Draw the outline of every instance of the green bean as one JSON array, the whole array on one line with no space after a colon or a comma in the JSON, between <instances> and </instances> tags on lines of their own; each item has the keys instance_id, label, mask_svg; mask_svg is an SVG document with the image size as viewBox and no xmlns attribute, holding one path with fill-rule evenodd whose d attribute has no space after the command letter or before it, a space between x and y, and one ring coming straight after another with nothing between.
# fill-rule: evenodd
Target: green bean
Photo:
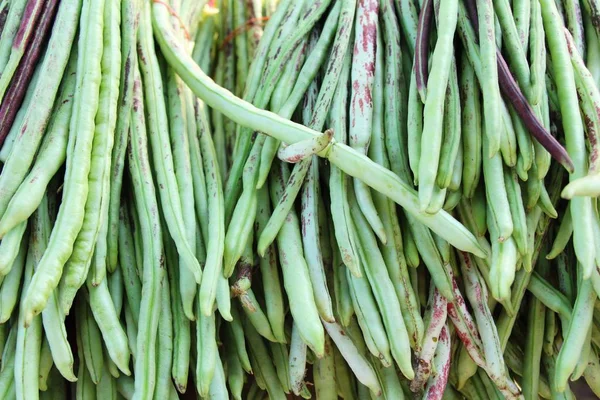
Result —
<instances>
[{"instance_id":1,"label":"green bean","mask_svg":"<svg viewBox=\"0 0 600 400\"><path fill-rule=\"evenodd\" d=\"M208 396L212 399L226 400L230 398L226 386L226 381L225 372L220 357L219 353L217 351L216 358L216 368L215 375L212 381L209 389Z\"/></svg>"},{"instance_id":2,"label":"green bean","mask_svg":"<svg viewBox=\"0 0 600 400\"><path fill-rule=\"evenodd\" d=\"M196 253L195 243L197 232L194 195L192 177L191 152L187 129L188 125L187 119L193 119L195 115L187 115L188 111L183 82L176 75L172 69L168 69L166 82L169 113L169 129L171 148L173 152L173 162L178 191L180 200L186 239L192 252ZM190 268L186 264L182 256L178 264L180 270L179 275L179 281L176 287L181 293L181 299L185 313L190 320L194 318L193 308L197 287ZM166 386L162 389L167 390Z\"/></svg>"},{"instance_id":3,"label":"green bean","mask_svg":"<svg viewBox=\"0 0 600 400\"><path fill-rule=\"evenodd\" d=\"M175 386L180 393L185 393L187 388L190 358L191 339L190 322L184 312L181 300L181 294L179 290L174 289L170 291L170 300L173 323L173 357L171 373ZM176 288L180 280L179 272L182 271L172 264L178 262L174 246L166 246L166 261L168 266L167 270L169 283L170 288Z\"/></svg>"},{"instance_id":4,"label":"green bean","mask_svg":"<svg viewBox=\"0 0 600 400\"><path fill-rule=\"evenodd\" d=\"M355 375L358 381L370 389L372 394L379 395L382 389L375 373L371 365L361 352L345 330L338 323L333 323L323 322L324 327L344 359Z\"/></svg>"},{"instance_id":5,"label":"green bean","mask_svg":"<svg viewBox=\"0 0 600 400\"><path fill-rule=\"evenodd\" d=\"M195 369L197 388L198 393L202 396L206 396L209 391L211 382L214 376L216 367L216 358L218 353L216 339L215 322L215 318L214 314L209 316L199 313L196 322L196 334L197 358Z\"/></svg>"},{"instance_id":6,"label":"green bean","mask_svg":"<svg viewBox=\"0 0 600 400\"><path fill-rule=\"evenodd\" d=\"M46 340L52 352L52 358L56 367L60 372L63 377L72 382L76 380L73 370L74 360L70 345L67 339L67 334L64 322L65 317L58 301L58 294L55 290L51 296L46 307L42 313L42 318Z\"/></svg>"},{"instance_id":7,"label":"green bean","mask_svg":"<svg viewBox=\"0 0 600 400\"><path fill-rule=\"evenodd\" d=\"M525 31L523 29L520 33L508 0L503 0L493 2L494 9L500 25L502 38L511 64L512 70L517 80L522 91L529 100L530 96L530 71L526 56L527 51L522 42ZM500 48L503 46L497 46Z\"/></svg>"},{"instance_id":8,"label":"green bean","mask_svg":"<svg viewBox=\"0 0 600 400\"><path fill-rule=\"evenodd\" d=\"M516 134L509 112L508 108L504 102L500 104L504 130L501 137L500 150L502 157L506 166L513 167L517 165L517 143Z\"/></svg>"},{"instance_id":9,"label":"green bean","mask_svg":"<svg viewBox=\"0 0 600 400\"><path fill-rule=\"evenodd\" d=\"M427 209L431 202L440 159L445 95L451 69L453 44L452 40L457 22L457 12L458 2L453 0L440 3L438 23L438 37L431 61L432 69L429 77L428 94L423 113L424 117L423 129L421 139L421 149L427 148L428 150L421 153L419 161L419 201L421 211Z\"/></svg>"},{"instance_id":10,"label":"green bean","mask_svg":"<svg viewBox=\"0 0 600 400\"><path fill-rule=\"evenodd\" d=\"M288 368L288 358L289 360L288 351L286 345L279 343L275 343L271 342L269 345L270 349L270 353L272 356L273 363L276 370L277 376L283 389L286 394L289 394L291 390L290 375Z\"/></svg>"},{"instance_id":11,"label":"green bean","mask_svg":"<svg viewBox=\"0 0 600 400\"><path fill-rule=\"evenodd\" d=\"M234 306L232 309L232 314L234 318L230 324L226 324L227 329L230 329L232 339L235 344L235 349L241 364L243 368L247 373L252 374L252 369L250 363L245 341L244 336L240 315L238 309Z\"/></svg>"},{"instance_id":12,"label":"green bean","mask_svg":"<svg viewBox=\"0 0 600 400\"><path fill-rule=\"evenodd\" d=\"M137 352L137 335L138 325L134 322L131 311L127 303L124 310L127 336L129 344L129 348L133 359L135 364Z\"/></svg>"},{"instance_id":13,"label":"green bean","mask_svg":"<svg viewBox=\"0 0 600 400\"><path fill-rule=\"evenodd\" d=\"M136 268L135 252L133 248L133 239L130 227L130 219L128 207L121 205L119 215L119 260L119 268L122 272L127 300L134 320L137 324L139 317L139 313L142 288L140 278L137 273Z\"/></svg>"},{"instance_id":14,"label":"green bean","mask_svg":"<svg viewBox=\"0 0 600 400\"><path fill-rule=\"evenodd\" d=\"M285 316L284 306L278 268L277 254L274 246L269 246L264 257L260 257L259 264L264 291L266 310L272 333L276 340L281 343L285 342L284 324ZM263 186L257 193L259 206L257 212L256 223L257 235L264 229L271 213L269 193L267 187Z\"/></svg>"},{"instance_id":15,"label":"green bean","mask_svg":"<svg viewBox=\"0 0 600 400\"><path fill-rule=\"evenodd\" d=\"M89 275L87 285L89 296L90 308L101 332L103 339L111 358L122 372L127 375L130 374L129 367L129 352L126 335L120 323L118 315L116 312L105 280L101 281L98 286L93 286L92 279Z\"/></svg>"},{"instance_id":16,"label":"green bean","mask_svg":"<svg viewBox=\"0 0 600 400\"><path fill-rule=\"evenodd\" d=\"M433 238L431 233L422 225L415 221L412 217L407 215L408 223L415 239L415 243L423 261L429 272L436 286L440 292L446 299L450 300L454 298L451 281L445 271L442 258Z\"/></svg>"},{"instance_id":17,"label":"green bean","mask_svg":"<svg viewBox=\"0 0 600 400\"><path fill-rule=\"evenodd\" d=\"M27 219L37 208L51 179L65 161L69 121L71 116L76 79L75 73L77 56L75 49L68 66L47 128L48 132L43 139L34 164L10 200L0 222L0 232L8 233L16 226Z\"/></svg>"},{"instance_id":18,"label":"green bean","mask_svg":"<svg viewBox=\"0 0 600 400\"><path fill-rule=\"evenodd\" d=\"M146 100L150 143L157 177L157 184L163 211L169 232L173 238L179 253L196 278L196 282L200 283L202 271L198 261L192 251L189 241L186 237L179 193L176 189L177 183L173 165L173 156L168 137L168 125L165 102L163 96L163 83L158 71L159 66L154 47L151 46L152 33L149 25L152 21L144 21L145 14L150 15L148 10L143 10L141 19L138 50Z\"/></svg>"},{"instance_id":19,"label":"green bean","mask_svg":"<svg viewBox=\"0 0 600 400\"><path fill-rule=\"evenodd\" d=\"M575 398L568 384L565 390L561 392L556 390L555 379L555 372L557 371L556 362L556 356L550 356L542 355L542 360L548 375L552 398L555 399L573 399Z\"/></svg>"},{"instance_id":20,"label":"green bean","mask_svg":"<svg viewBox=\"0 0 600 400\"><path fill-rule=\"evenodd\" d=\"M554 344L555 338L558 332L557 321L555 317L555 313L549 309L545 309L545 322L544 337L543 350L545 354L550 355L554 355Z\"/></svg>"},{"instance_id":21,"label":"green bean","mask_svg":"<svg viewBox=\"0 0 600 400\"><path fill-rule=\"evenodd\" d=\"M219 58L223 53L223 62L221 70L222 78L219 84L231 92L235 92L236 88L235 75L235 65L234 42L239 35L236 35L233 40L223 41L220 47ZM219 137L215 137L216 147L218 150L217 156L219 160L219 169L226 175L229 162L228 152L233 149L235 138L235 133L236 127L234 122L227 118L223 118L223 131L222 129L223 146L221 147L219 143ZM220 34L222 38L226 38L234 31L234 21L233 0L222 0L219 5L220 27Z\"/></svg>"},{"instance_id":22,"label":"green bean","mask_svg":"<svg viewBox=\"0 0 600 400\"><path fill-rule=\"evenodd\" d=\"M271 399L284 399L285 397L284 391L278 378L277 377L276 372L269 358L268 351L262 339L254 329L253 326L246 321L244 324L244 331L250 346L250 353L255 361L253 364L253 371L263 377L265 385Z\"/></svg>"},{"instance_id":23,"label":"green bean","mask_svg":"<svg viewBox=\"0 0 600 400\"><path fill-rule=\"evenodd\" d=\"M527 288L532 294L548 308L557 313L561 319L564 333L566 334L566 330L571 321L572 308L567 298L555 289L546 281L535 272L533 272Z\"/></svg>"},{"instance_id":24,"label":"green bean","mask_svg":"<svg viewBox=\"0 0 600 400\"><path fill-rule=\"evenodd\" d=\"M402 236L403 248L404 254L406 259L407 265L413 268L417 268L419 266L420 262L419 252L417 248L413 234L410 228L404 231ZM401 211L398 216L402 226L408 226L404 223L405 221L405 217Z\"/></svg>"},{"instance_id":25,"label":"green bean","mask_svg":"<svg viewBox=\"0 0 600 400\"><path fill-rule=\"evenodd\" d=\"M304 379L306 371L306 365L307 347L301 337L296 323L293 323L292 328L292 332L290 345L288 369L289 371L289 377L290 387L293 393L297 395L301 392L304 383Z\"/></svg>"},{"instance_id":26,"label":"green bean","mask_svg":"<svg viewBox=\"0 0 600 400\"><path fill-rule=\"evenodd\" d=\"M114 143L111 161L110 180L111 180L108 210L107 234L108 270L112 271L118 263L119 214L122 183L131 114L131 110L133 98L133 71L137 68L136 35L139 22L139 3L135 0L123 0L121 8L122 31L121 38L121 46L122 68L120 72L119 104L114 135Z\"/></svg>"},{"instance_id":27,"label":"green bean","mask_svg":"<svg viewBox=\"0 0 600 400\"><path fill-rule=\"evenodd\" d=\"M0 287L0 323L6 323L10 318L19 298L19 291L21 287L21 280L25 269L28 250L28 240L22 240L18 247L18 252L13 263L10 272L4 278ZM29 233L25 233L25 237L29 237ZM2 250L2 246L0 244L0 250Z\"/></svg>"},{"instance_id":28,"label":"green bean","mask_svg":"<svg viewBox=\"0 0 600 400\"><path fill-rule=\"evenodd\" d=\"M85 365L92 381L95 385L100 381L103 371L104 365L101 333L95 321L89 311L89 306L82 293L75 305L76 311L76 317L78 337L81 342L81 346L78 345L78 349L81 349L80 353L83 353L83 357L85 361Z\"/></svg>"},{"instance_id":29,"label":"green bean","mask_svg":"<svg viewBox=\"0 0 600 400\"><path fill-rule=\"evenodd\" d=\"M372 31L378 32L377 20L380 6L375 2L358 2L355 26L355 39L351 69L350 116L351 123L349 127L349 142L352 148L362 154L367 154L372 133L372 124L374 103L371 94L373 88L376 71L377 50L382 51L377 42L381 35L373 34ZM370 190L366 184L355 178L354 188L359 206L374 231L383 244L387 240L382 223L375 209Z\"/></svg>"},{"instance_id":30,"label":"green bean","mask_svg":"<svg viewBox=\"0 0 600 400\"><path fill-rule=\"evenodd\" d=\"M155 4L156 36L161 48L173 67L196 94L200 93L210 106L220 104L221 109L227 103L227 114L239 123L250 124L259 131L271 134L275 133L277 138L287 143L293 143L316 133L311 130L289 122L277 117L270 113L253 108L249 108L247 103L216 87L182 51L165 20L167 16L164 5ZM407 207L418 216L419 220L443 234L456 247L466 250L471 250L480 255L484 254L474 242L474 238L464 232L464 227L460 226L444 212L439 213L434 216L425 216L417 213L418 208L413 191L406 192L388 189L398 185L403 186L402 181L394 175L374 165L345 146L337 143L327 149L327 158L334 164L343 168L344 172L357 177L364 177L365 167L372 173L377 170L383 180L376 183L369 181L375 189L383 192ZM217 91L211 92L207 91L208 87ZM409 194L408 198L398 193ZM246 114L245 109L251 112ZM380 183L387 182L385 186ZM434 225L432 219L436 221Z\"/></svg>"},{"instance_id":31,"label":"green bean","mask_svg":"<svg viewBox=\"0 0 600 400\"><path fill-rule=\"evenodd\" d=\"M400 23L408 45L410 58L412 59L415 51L415 47L418 21L418 8L416 2L411 0L395 0L396 6L400 19Z\"/></svg>"},{"instance_id":32,"label":"green bean","mask_svg":"<svg viewBox=\"0 0 600 400\"><path fill-rule=\"evenodd\" d=\"M578 103L573 68L569 59L567 46L554 2L547 0L541 0L543 20L553 64L553 68L560 100L560 106L568 151L575 165L575 172L569 176L571 181L580 177L585 173L586 165L585 155L586 151L583 134L583 124L578 111ZM593 269L595 254L595 250L590 247L590 241L584 238L593 237L593 228L591 224L591 200L587 198L574 198L570 202L574 228L573 239L576 257L584 269L584 277L589 278Z\"/></svg>"},{"instance_id":33,"label":"green bean","mask_svg":"<svg viewBox=\"0 0 600 400\"><path fill-rule=\"evenodd\" d=\"M343 326L347 326L354 313L350 291L350 289L346 274L345 267L342 261L342 257L337 248L333 247L336 243L332 243L332 247L334 248L334 257L332 265L333 271L333 288L335 305L336 317Z\"/></svg>"},{"instance_id":34,"label":"green bean","mask_svg":"<svg viewBox=\"0 0 600 400\"><path fill-rule=\"evenodd\" d=\"M413 180L416 185L419 181L419 167L421 156L421 145L423 129L423 117L424 107L421 101L417 90L415 73L413 72L411 75L409 88L407 114L407 131L408 139L407 141L409 161L410 168L413 174Z\"/></svg>"},{"instance_id":35,"label":"green bean","mask_svg":"<svg viewBox=\"0 0 600 400\"><path fill-rule=\"evenodd\" d=\"M542 17L540 0L532 0L531 5L530 42L530 58L531 72L530 76L531 82L531 101L533 105L539 104L542 100L542 94L544 90L546 70L546 54L545 35Z\"/></svg>"},{"instance_id":36,"label":"green bean","mask_svg":"<svg viewBox=\"0 0 600 400\"><path fill-rule=\"evenodd\" d=\"M379 359L384 366L389 366L393 363L390 353L390 346L381 317L378 311L376 302L368 282L361 278L356 278L346 271L354 310L367 347L370 353Z\"/></svg>"},{"instance_id":37,"label":"green bean","mask_svg":"<svg viewBox=\"0 0 600 400\"><path fill-rule=\"evenodd\" d=\"M492 157L483 157L483 170L488 210L488 220L492 219L497 229L497 236L495 240L502 242L510 238L513 232L514 228L510 210L510 205L504 181L504 175L501 156L497 154ZM483 136L483 143L484 148L488 147L488 141L487 136Z\"/></svg>"},{"instance_id":38,"label":"green bean","mask_svg":"<svg viewBox=\"0 0 600 400\"><path fill-rule=\"evenodd\" d=\"M512 106L509 109L516 136L518 147L516 170L517 174L521 180L528 180L528 171L530 170L534 160L534 145L532 142L531 138L522 121L515 112Z\"/></svg>"},{"instance_id":39,"label":"green bean","mask_svg":"<svg viewBox=\"0 0 600 400\"><path fill-rule=\"evenodd\" d=\"M334 346L333 348L335 368L335 379L337 386L338 395L345 400L356 400L356 380L349 367L339 350Z\"/></svg>"},{"instance_id":40,"label":"green bean","mask_svg":"<svg viewBox=\"0 0 600 400\"><path fill-rule=\"evenodd\" d=\"M586 52L586 48L584 26L582 18L582 11L580 3L572 0L566 0L564 4L566 20L566 24L575 44L575 47L582 58L585 58Z\"/></svg>"},{"instance_id":41,"label":"green bean","mask_svg":"<svg viewBox=\"0 0 600 400\"><path fill-rule=\"evenodd\" d=\"M286 220L279 233L277 238L279 254L283 272L284 284L290 303L290 309L295 320L300 322L299 328L302 337L318 356L323 353L323 329L318 319L318 313L309 278L308 269L302 253L299 223L294 211L290 211ZM283 191L283 177L281 171L285 167L282 165L275 168L270 184L272 201L278 201Z\"/></svg>"},{"instance_id":42,"label":"green bean","mask_svg":"<svg viewBox=\"0 0 600 400\"><path fill-rule=\"evenodd\" d=\"M444 145L441 150L440 159L436 179L437 185L441 188L448 188L451 184L455 169L455 164L459 154L459 150L461 146L461 138L462 134L461 129L461 108L459 94L459 87L455 57L452 57L450 73L446 95L446 104L444 107L444 126L443 130L444 140Z\"/></svg>"},{"instance_id":43,"label":"green bean","mask_svg":"<svg viewBox=\"0 0 600 400\"><path fill-rule=\"evenodd\" d=\"M577 52L576 45L572 36L565 30L564 32L572 63L575 75L575 83L582 113L585 123L586 133L590 144L589 169L589 173L595 173L600 170L595 154L597 151L596 144L600 130L600 116L598 110L600 103L600 92L597 87L593 76L586 66L583 57ZM566 190L562 191L564 196L572 197L573 191Z\"/></svg>"},{"instance_id":44,"label":"green bean","mask_svg":"<svg viewBox=\"0 0 600 400\"><path fill-rule=\"evenodd\" d=\"M160 295L161 299L160 306L160 312L158 330L156 345L157 349L156 362L157 368L156 383L154 391L154 397L164 399L170 398L169 394L173 386L172 377L173 345L173 322L171 310L169 280L165 277L161 283ZM174 292L178 289L172 289ZM175 395L176 399L179 396Z\"/></svg>"},{"instance_id":45,"label":"green bean","mask_svg":"<svg viewBox=\"0 0 600 400\"><path fill-rule=\"evenodd\" d=\"M187 117L187 132L188 136L192 178L193 182L194 203L202 237L204 242L208 241L208 200L206 190L206 181L201 152L201 148L198 135L198 130L204 127L198 125L198 120L194 117ZM186 115L196 116L196 113L200 114L207 119L208 115L201 107L203 104L194 100L193 96L189 88L184 87L184 91L186 96Z\"/></svg>"},{"instance_id":46,"label":"green bean","mask_svg":"<svg viewBox=\"0 0 600 400\"><path fill-rule=\"evenodd\" d=\"M236 62L235 81L236 88L235 92L237 95L241 95L246 85L249 64L248 57L248 41L247 37L248 33L244 31L237 35L234 40ZM233 23L234 27L239 28L245 24L246 15L246 2L238 0L233 2L233 18L234 22Z\"/></svg>"},{"instance_id":47,"label":"green bean","mask_svg":"<svg viewBox=\"0 0 600 400\"><path fill-rule=\"evenodd\" d=\"M531 22L532 5L530 1L522 0L512 0L512 8L514 19L518 34L521 43L521 47L525 50L528 48L529 42L529 34L530 30Z\"/></svg>"},{"instance_id":48,"label":"green bean","mask_svg":"<svg viewBox=\"0 0 600 400\"><path fill-rule=\"evenodd\" d=\"M84 40L80 41L81 48L79 52L82 56L78 60L77 75L78 85L81 89L76 91L74 102L74 116L71 120L70 131L74 136L77 132L77 141L73 145L70 162L68 162L63 191L63 199L48 246L29 287L23 306L25 315L24 322L28 326L35 315L39 314L47 303L48 298L59 282L64 264L72 253L77 234L83 225L85 205L88 189L87 177L91 167L91 152L94 133L93 124L99 101L99 91L101 74L100 63L102 51L102 36L104 0L84 4L81 18L85 29L83 34Z\"/></svg>"},{"instance_id":49,"label":"green bean","mask_svg":"<svg viewBox=\"0 0 600 400\"><path fill-rule=\"evenodd\" d=\"M39 397L39 383L40 353L42 341L42 317L36 317L27 329L24 325L24 315L20 312L17 324L18 324L16 341L14 375L15 387L17 398L35 398ZM30 240L23 279L23 291L20 296L22 300L29 286L36 267L38 265L47 244L48 234L44 225L44 209L33 216Z\"/></svg>"},{"instance_id":50,"label":"green bean","mask_svg":"<svg viewBox=\"0 0 600 400\"><path fill-rule=\"evenodd\" d=\"M129 169L132 180L135 204L139 217L142 254L136 258L138 262L143 262L143 269L141 273L142 289L139 310L136 351L137 355L134 368L135 380L135 398L145 398L154 391L156 376L156 367L155 363L157 334L160 310L159 306L160 284L163 274L162 264L163 260L163 244L157 197L152 176L148 151L148 142L144 109L144 98L140 88L141 80L140 71L136 68L134 76L133 101L129 153ZM140 35L147 37L139 39L143 42L148 41L150 17L149 9L146 5L142 12L140 23ZM149 44L141 44L142 48ZM152 112L148 109L148 115Z\"/></svg>"},{"instance_id":51,"label":"green bean","mask_svg":"<svg viewBox=\"0 0 600 400\"><path fill-rule=\"evenodd\" d=\"M114 363L110 357L106 348L106 346L104 346L103 351L105 363L106 368L108 373L114 378L119 378L117 377L121 374L118 369L118 368L115 363Z\"/></svg>"},{"instance_id":52,"label":"green bean","mask_svg":"<svg viewBox=\"0 0 600 400\"><path fill-rule=\"evenodd\" d=\"M351 224L349 224L349 208L347 196L348 190L348 179L339 168L331 165L329 183L331 205L330 210L334 228L337 245L339 249L342 261L352 272L355 276L360 276L360 269L356 252L355 238L351 230ZM348 92L346 83L349 76L351 56L349 50L345 56L343 67L341 71L340 83L336 88L336 93L331 107L330 116L330 123L334 131L336 140L343 143L346 141L347 123L347 98Z\"/></svg>"},{"instance_id":53,"label":"green bean","mask_svg":"<svg viewBox=\"0 0 600 400\"><path fill-rule=\"evenodd\" d=\"M559 216L551 201L545 186L542 183L540 186L540 196L538 202L539 206L548 217L555 219Z\"/></svg>"},{"instance_id":54,"label":"green bean","mask_svg":"<svg viewBox=\"0 0 600 400\"><path fill-rule=\"evenodd\" d=\"M120 29L121 5L120 0L114 0L105 6L105 31L107 31L104 45L102 65L103 81L102 79L99 109L103 111L98 113L95 123L99 134L106 134L106 141L104 159L104 168L98 168L99 177L102 193L99 213L100 219L95 247L95 252L92 262L93 283L98 284L106 275L108 255L108 219L110 196L112 156L112 150L114 146L115 130L118 113L118 106L121 72L121 33ZM115 270L110 268L110 272Z\"/></svg>"},{"instance_id":55,"label":"green bean","mask_svg":"<svg viewBox=\"0 0 600 400\"><path fill-rule=\"evenodd\" d=\"M202 154L203 168L205 172L208 203L208 223L209 227L206 252L207 256L204 272L206 277L201 284L199 295L200 296L201 310L205 315L212 312L212 308L215 300L219 276L222 276L225 230L224 201L222 188L221 173L218 167L214 145L209 134L207 122L202 119L202 104L198 101L197 106L198 113L197 121L200 131L199 135Z\"/></svg>"},{"instance_id":56,"label":"green bean","mask_svg":"<svg viewBox=\"0 0 600 400\"><path fill-rule=\"evenodd\" d=\"M493 5L491 1L486 0L479 3L477 9L477 13L479 21L479 34L481 65L481 70L480 83L482 91L484 115L485 136L487 142L484 141L484 148L487 152L487 158L494 157L500 148L500 139L501 131L496 128L500 125L501 114L500 113L500 93L497 68L495 34Z\"/></svg>"},{"instance_id":57,"label":"green bean","mask_svg":"<svg viewBox=\"0 0 600 400\"><path fill-rule=\"evenodd\" d=\"M517 246L520 255L524 256L528 254L527 241L527 233L526 216L521 194L521 190L516 173L512 170L504 169L504 179L509 205L512 221L513 219L513 231L512 235Z\"/></svg>"},{"instance_id":58,"label":"green bean","mask_svg":"<svg viewBox=\"0 0 600 400\"><path fill-rule=\"evenodd\" d=\"M223 276L230 277L233 272L235 266L243 252L254 223L257 206L257 197L255 187L255 175L253 172L259 159L259 152L261 147L261 143L264 143L265 137L259 136L254 145L244 169L244 186L250 188L242 192L241 196L237 203L225 235L223 269Z\"/></svg>"},{"instance_id":59,"label":"green bean","mask_svg":"<svg viewBox=\"0 0 600 400\"><path fill-rule=\"evenodd\" d=\"M532 398L537 395L539 391L540 371L541 357L542 353L543 337L542 333L544 330L545 314L543 305L538 299L533 299L528 313L528 328L526 331L525 359L524 360L523 379L521 385L525 398Z\"/></svg>"},{"instance_id":60,"label":"green bean","mask_svg":"<svg viewBox=\"0 0 600 400\"><path fill-rule=\"evenodd\" d=\"M383 107L385 111L384 118L385 132L396 132L398 133L385 135L385 146L389 157L391 170L407 182L409 181L409 160L406 139L408 126L403 122L407 116L407 107L409 92L406 84L408 76L404 72L402 66L410 58L403 54L401 43L401 29L395 9L393 0L387 0L380 3L383 25L383 40L385 59L385 78ZM408 13L398 16L401 20L409 17ZM409 1L408 7L414 12L414 5Z\"/></svg>"},{"instance_id":61,"label":"green bean","mask_svg":"<svg viewBox=\"0 0 600 400\"><path fill-rule=\"evenodd\" d=\"M242 392L244 384L244 372L241 365L240 361L235 351L229 347L229 349L226 353L226 365L228 386L232 396L236 400L241 400L242 396ZM231 338L229 338L229 343L227 338L225 342L230 346L232 345Z\"/></svg>"},{"instance_id":62,"label":"green bean","mask_svg":"<svg viewBox=\"0 0 600 400\"><path fill-rule=\"evenodd\" d=\"M591 343L592 329L591 325L584 340L582 351L579 358L576 366L573 372L570 377L570 380L574 381L579 380L583 376L584 372L587 367L588 363L591 354L592 348Z\"/></svg>"},{"instance_id":63,"label":"green bean","mask_svg":"<svg viewBox=\"0 0 600 400\"><path fill-rule=\"evenodd\" d=\"M554 388L559 391L564 391L569 377L574 370L576 366L584 345L585 339L592 322L593 312L593 305L597 296L592 287L592 281L583 279L583 273L582 266L578 264L578 292L573 311L572 318L556 361L556 367Z\"/></svg>"},{"instance_id":64,"label":"green bean","mask_svg":"<svg viewBox=\"0 0 600 400\"><path fill-rule=\"evenodd\" d=\"M240 295L240 301L247 318L252 324L260 335L266 338L267 340L275 342L276 340L271 329L268 319L257 300L252 289L249 289Z\"/></svg>"},{"instance_id":65,"label":"green bean","mask_svg":"<svg viewBox=\"0 0 600 400\"><path fill-rule=\"evenodd\" d=\"M309 36L302 39L292 54L292 59L287 62L282 71L281 76L273 90L270 100L270 108L276 111L282 109L282 105L289 98L294 87L295 78L300 70L305 61L307 53L311 52L311 44L316 36L318 31L314 30L307 35ZM263 146L261 157L265 154L266 148L271 146ZM258 173L266 179L266 172L262 174ZM257 187L260 187L260 182L257 182ZM273 139L267 139L271 141L277 142ZM273 146L275 149L279 146L275 145ZM270 165L269 162L264 164Z\"/></svg>"},{"instance_id":66,"label":"green bean","mask_svg":"<svg viewBox=\"0 0 600 400\"><path fill-rule=\"evenodd\" d=\"M302 207L301 211L302 231L302 240L303 246L316 304L320 317L325 320L330 322L334 320L332 304L326 282L325 273L325 269L321 252L321 243L319 239L319 231L318 220L319 216L318 203L320 196L319 185L319 161L316 156L312 156L308 173L302 192ZM310 85L314 89L313 93L316 92L316 85ZM310 98L305 103L305 108L310 102Z\"/></svg>"}]
</instances>

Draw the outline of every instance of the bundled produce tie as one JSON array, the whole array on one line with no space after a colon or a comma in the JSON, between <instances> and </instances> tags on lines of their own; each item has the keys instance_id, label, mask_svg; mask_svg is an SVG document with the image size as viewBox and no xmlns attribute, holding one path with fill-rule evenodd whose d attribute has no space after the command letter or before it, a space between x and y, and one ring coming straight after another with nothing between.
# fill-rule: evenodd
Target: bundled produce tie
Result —
<instances>
[{"instance_id":1,"label":"bundled produce tie","mask_svg":"<svg viewBox=\"0 0 600 400\"><path fill-rule=\"evenodd\" d=\"M600 0L0 0L0 399L120 399L210 398L215 399L314 398L537 399L574 398L582 387L600 396L600 220L597 198L600 192Z\"/></svg>"}]
</instances>

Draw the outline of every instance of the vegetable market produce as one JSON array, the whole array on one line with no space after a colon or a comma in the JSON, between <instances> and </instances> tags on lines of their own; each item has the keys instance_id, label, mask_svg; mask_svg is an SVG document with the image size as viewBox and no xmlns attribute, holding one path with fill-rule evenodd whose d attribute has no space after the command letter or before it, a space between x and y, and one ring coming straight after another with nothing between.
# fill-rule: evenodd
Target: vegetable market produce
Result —
<instances>
[{"instance_id":1,"label":"vegetable market produce","mask_svg":"<svg viewBox=\"0 0 600 400\"><path fill-rule=\"evenodd\" d=\"M587 0L0 0L0 399L171 399L175 398L248 399L320 398L533 399L575 398L584 389L600 397L600 161L600 1Z\"/></svg>"}]
</instances>

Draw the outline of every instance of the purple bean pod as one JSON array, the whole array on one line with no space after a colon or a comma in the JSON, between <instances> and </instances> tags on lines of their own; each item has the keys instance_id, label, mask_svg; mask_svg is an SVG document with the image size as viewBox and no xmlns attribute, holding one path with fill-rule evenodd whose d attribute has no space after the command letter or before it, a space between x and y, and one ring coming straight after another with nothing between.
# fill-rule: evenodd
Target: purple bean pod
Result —
<instances>
[{"instance_id":1,"label":"purple bean pod","mask_svg":"<svg viewBox=\"0 0 600 400\"><path fill-rule=\"evenodd\" d=\"M40 17L46 10L48 5L44 0L29 0L24 11L19 28L13 40L13 44L12 45L13 49L25 49L31 41L33 35L39 34L35 28Z\"/></svg>"}]
</instances>

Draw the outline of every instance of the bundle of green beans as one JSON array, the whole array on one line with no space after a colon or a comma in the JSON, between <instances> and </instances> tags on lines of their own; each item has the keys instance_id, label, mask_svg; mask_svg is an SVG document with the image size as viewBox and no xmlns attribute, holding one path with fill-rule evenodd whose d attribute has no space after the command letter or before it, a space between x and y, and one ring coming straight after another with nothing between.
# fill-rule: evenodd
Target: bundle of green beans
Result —
<instances>
[{"instance_id":1,"label":"bundle of green beans","mask_svg":"<svg viewBox=\"0 0 600 400\"><path fill-rule=\"evenodd\" d=\"M0 0L0 399L172 399L176 398L247 399L284 398L350 399L422 397L428 399L572 399L585 389L600 396L600 204L600 0Z\"/></svg>"}]
</instances>

